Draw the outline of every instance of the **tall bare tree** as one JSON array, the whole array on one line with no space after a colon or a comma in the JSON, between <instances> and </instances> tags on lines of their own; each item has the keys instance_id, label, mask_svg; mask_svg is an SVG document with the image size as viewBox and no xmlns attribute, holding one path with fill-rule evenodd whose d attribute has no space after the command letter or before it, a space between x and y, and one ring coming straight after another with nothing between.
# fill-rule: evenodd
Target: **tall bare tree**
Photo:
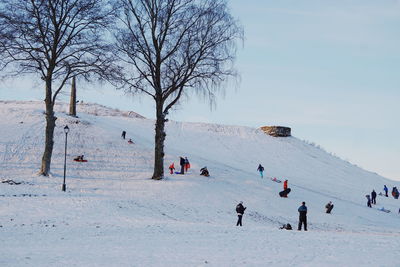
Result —
<instances>
[{"instance_id":1,"label":"tall bare tree","mask_svg":"<svg viewBox=\"0 0 400 267\"><path fill-rule=\"evenodd\" d=\"M0 60L1 68L13 74L35 73L45 82L45 114L46 118L45 145L40 172L44 177L49 174L54 141L53 137L56 119L54 112L54 105L57 97L67 80L78 75L87 79L93 74L105 74L110 68L111 61L109 55L110 48L107 42L105 30L113 23L112 9L106 0L0 0Z\"/></svg>"},{"instance_id":2,"label":"tall bare tree","mask_svg":"<svg viewBox=\"0 0 400 267\"><path fill-rule=\"evenodd\" d=\"M120 16L123 25L117 35L117 40L116 44L126 67L127 76L124 80L128 87L130 92L147 94L154 99L156 107L155 142L155 154L153 179L162 179L164 175L164 157L165 125L167 115L172 107L181 99L182 95L186 95L192 91L202 94L212 100L227 78L237 75L233 67L236 50L236 41L243 37L243 32L237 21L230 15L226 0L121 0L123 10Z\"/></svg>"},{"instance_id":3,"label":"tall bare tree","mask_svg":"<svg viewBox=\"0 0 400 267\"><path fill-rule=\"evenodd\" d=\"M76 76L72 77L71 89L70 96L70 100L69 115L72 116L76 116L76 82Z\"/></svg>"}]
</instances>

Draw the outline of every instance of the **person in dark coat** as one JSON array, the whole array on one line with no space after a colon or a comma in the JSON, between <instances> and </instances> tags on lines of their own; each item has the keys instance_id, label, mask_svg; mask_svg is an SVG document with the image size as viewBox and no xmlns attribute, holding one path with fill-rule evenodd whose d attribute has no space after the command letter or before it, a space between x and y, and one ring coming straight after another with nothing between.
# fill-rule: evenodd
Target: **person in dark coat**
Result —
<instances>
[{"instance_id":1,"label":"person in dark coat","mask_svg":"<svg viewBox=\"0 0 400 267\"><path fill-rule=\"evenodd\" d=\"M126 135L126 131L122 131L121 137L125 140Z\"/></svg>"},{"instance_id":2,"label":"person in dark coat","mask_svg":"<svg viewBox=\"0 0 400 267\"><path fill-rule=\"evenodd\" d=\"M263 178L263 174L264 168L260 163L257 169L257 171L259 171L261 178Z\"/></svg>"},{"instance_id":3,"label":"person in dark coat","mask_svg":"<svg viewBox=\"0 0 400 267\"><path fill-rule=\"evenodd\" d=\"M307 207L305 206L305 202L302 202L302 204L298 209L299 215L299 219L298 230L300 231L302 227L302 223L304 226L304 231L307 231Z\"/></svg>"},{"instance_id":4,"label":"person in dark coat","mask_svg":"<svg viewBox=\"0 0 400 267\"><path fill-rule=\"evenodd\" d=\"M185 171L188 172L188 170L190 167L190 163L187 157L185 157Z\"/></svg>"},{"instance_id":5,"label":"person in dark coat","mask_svg":"<svg viewBox=\"0 0 400 267\"><path fill-rule=\"evenodd\" d=\"M247 208L243 206L243 202L241 200L240 202L236 207L236 211L238 216L238 220L236 226L242 226L242 219L244 212L246 209Z\"/></svg>"},{"instance_id":6,"label":"person in dark coat","mask_svg":"<svg viewBox=\"0 0 400 267\"><path fill-rule=\"evenodd\" d=\"M384 188L383 188L385 192L385 196L388 197L388 189L386 185L384 185Z\"/></svg>"},{"instance_id":7,"label":"person in dark coat","mask_svg":"<svg viewBox=\"0 0 400 267\"><path fill-rule=\"evenodd\" d=\"M181 170L180 174L184 174L185 163L185 159L182 157L180 157L180 162Z\"/></svg>"},{"instance_id":8,"label":"person in dark coat","mask_svg":"<svg viewBox=\"0 0 400 267\"><path fill-rule=\"evenodd\" d=\"M209 177L209 172L206 166L200 169L200 175L207 176L205 177Z\"/></svg>"},{"instance_id":9,"label":"person in dark coat","mask_svg":"<svg viewBox=\"0 0 400 267\"><path fill-rule=\"evenodd\" d=\"M372 204L376 205L376 197L377 195L374 189L371 193L371 200Z\"/></svg>"},{"instance_id":10,"label":"person in dark coat","mask_svg":"<svg viewBox=\"0 0 400 267\"><path fill-rule=\"evenodd\" d=\"M370 195L366 195L367 201L367 205L368 207L372 208Z\"/></svg>"},{"instance_id":11,"label":"person in dark coat","mask_svg":"<svg viewBox=\"0 0 400 267\"><path fill-rule=\"evenodd\" d=\"M327 203L325 207L326 209L326 213L330 214L334 206L332 202L330 200L329 203Z\"/></svg>"}]
</instances>

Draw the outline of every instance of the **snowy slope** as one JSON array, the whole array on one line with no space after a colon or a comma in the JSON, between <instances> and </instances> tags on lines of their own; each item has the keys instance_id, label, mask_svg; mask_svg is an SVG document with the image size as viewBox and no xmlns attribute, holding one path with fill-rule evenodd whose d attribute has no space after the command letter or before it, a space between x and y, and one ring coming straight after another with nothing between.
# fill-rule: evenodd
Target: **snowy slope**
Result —
<instances>
[{"instance_id":1,"label":"snowy slope","mask_svg":"<svg viewBox=\"0 0 400 267\"><path fill-rule=\"evenodd\" d=\"M37 176L42 153L45 122L42 103L3 101L0 105L0 181L11 180L23 183L18 185L0 183L0 239L3 245L0 254L0 266L267 266L398 266L399 241L400 201L378 196L377 205L371 209L366 207L366 195L374 189L379 193L384 185L396 186L395 182L366 171L327 153L294 137L286 138L273 138L254 128L198 123L168 122L166 145L166 180L151 181L153 162L154 121L146 119L137 114L115 110L92 104L78 104L79 119L66 116L67 104L57 104L57 124L52 164L52 177L46 178ZM280 224L289 223L296 227L298 215L297 208L305 200L308 207L309 232L278 230ZM277 196L283 185L259 177L256 168L260 162L266 168L266 176L288 179L292 191L287 199ZM172 161L179 168L179 156L188 156L192 167L187 175L169 175L167 168ZM64 154L64 137L63 128L67 123L69 127L67 160L67 194L61 191ZM236 222L235 206L241 199L247 207L242 228L234 226ZM324 205L331 200L335 205L332 215L324 214ZM211 174L210 178L198 176L199 168L207 166ZM127 132L127 138L132 138L136 144L130 145L119 137L123 129ZM73 162L72 158L83 153L89 161L85 163ZM377 210L383 206L393 212L385 213Z\"/></svg>"}]
</instances>

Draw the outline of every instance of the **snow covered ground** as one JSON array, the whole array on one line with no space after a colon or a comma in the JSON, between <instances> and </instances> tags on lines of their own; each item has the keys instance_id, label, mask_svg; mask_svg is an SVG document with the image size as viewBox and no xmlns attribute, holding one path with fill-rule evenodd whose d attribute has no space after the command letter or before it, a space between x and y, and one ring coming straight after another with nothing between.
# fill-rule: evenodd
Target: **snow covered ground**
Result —
<instances>
[{"instance_id":1,"label":"snow covered ground","mask_svg":"<svg viewBox=\"0 0 400 267\"><path fill-rule=\"evenodd\" d=\"M143 118L136 114L111 109L93 104L78 104L79 119L66 116L67 104L57 104L58 116L52 164L52 176L47 178L37 176L43 150L44 126L43 104L39 102L0 101L0 110L0 199L0 266L400 266L399 200L378 196L376 207L367 208L365 195L374 189L379 193L385 183L390 188L399 184L346 162L296 138L273 138L254 128L198 123L168 122L166 145L166 180L151 181L153 162L154 121ZM308 210L309 232L279 230L282 223L289 223L296 229L298 218L297 208L305 200ZM172 161L179 168L179 156L188 156L192 167L186 175L169 175L167 168ZM69 127L67 160L67 192L62 192L64 149L64 135L63 128L67 123ZM277 193L282 190L282 183L272 182L268 177L287 179L292 190L288 198L280 198ZM243 227L236 227L235 205L242 200L247 209L243 218ZM335 206L331 215L324 213L324 205L331 200ZM199 168L208 166L212 177L199 176ZM256 170L259 162L266 168L265 176L262 180ZM122 130L127 131L127 138L132 138L135 144L130 145L120 137ZM73 162L73 158L81 153L88 159L87 163ZM377 210L382 207L392 211L387 213ZM9 179L22 184L3 183Z\"/></svg>"}]
</instances>

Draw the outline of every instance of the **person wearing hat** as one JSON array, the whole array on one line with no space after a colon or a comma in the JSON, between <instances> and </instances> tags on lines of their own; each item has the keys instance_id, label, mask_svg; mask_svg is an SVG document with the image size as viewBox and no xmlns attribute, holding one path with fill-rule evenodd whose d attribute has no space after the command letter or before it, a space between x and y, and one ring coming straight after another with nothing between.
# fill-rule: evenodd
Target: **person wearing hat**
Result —
<instances>
[{"instance_id":1,"label":"person wearing hat","mask_svg":"<svg viewBox=\"0 0 400 267\"><path fill-rule=\"evenodd\" d=\"M239 201L241 202L236 206L236 211L238 216L238 220L236 226L242 226L242 219L244 212L246 209L247 208L243 206L243 201Z\"/></svg>"},{"instance_id":2,"label":"person wearing hat","mask_svg":"<svg viewBox=\"0 0 400 267\"><path fill-rule=\"evenodd\" d=\"M301 206L298 208L299 216L299 220L298 229L300 232L302 224L304 225L304 231L307 231L307 207L305 206L305 202L303 201Z\"/></svg>"}]
</instances>

